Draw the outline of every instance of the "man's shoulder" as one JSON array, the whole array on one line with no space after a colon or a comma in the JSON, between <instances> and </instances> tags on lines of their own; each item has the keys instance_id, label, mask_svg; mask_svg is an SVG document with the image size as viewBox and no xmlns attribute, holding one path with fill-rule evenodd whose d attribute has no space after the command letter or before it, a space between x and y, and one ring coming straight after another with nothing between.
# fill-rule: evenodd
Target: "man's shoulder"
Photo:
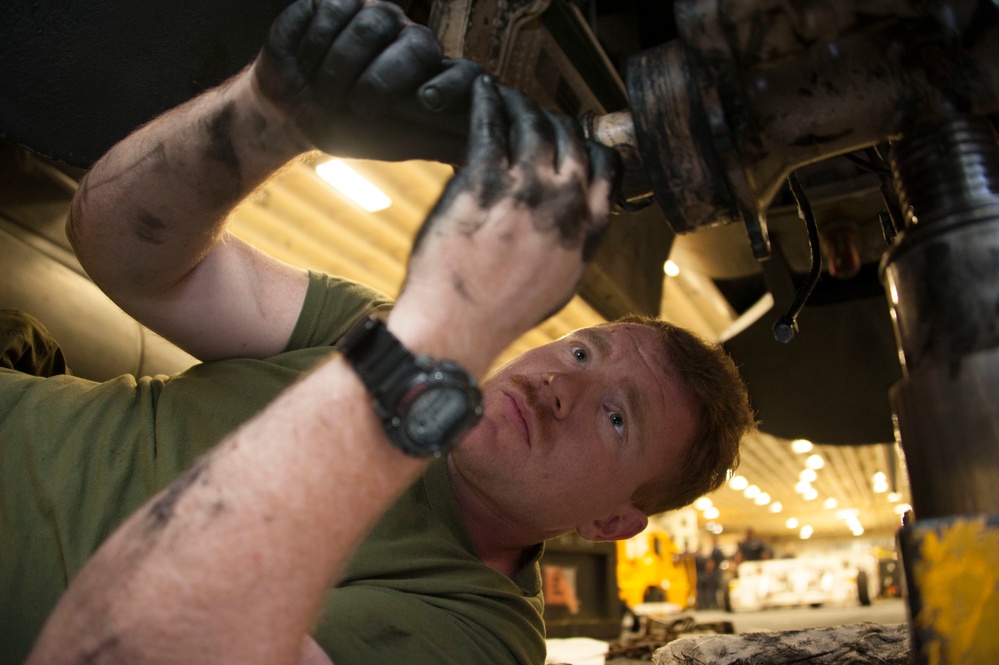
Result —
<instances>
[{"instance_id":1,"label":"man's shoulder","mask_svg":"<svg viewBox=\"0 0 999 665\"><path fill-rule=\"evenodd\" d=\"M394 302L389 296L366 285L352 280L316 271L310 271L308 287L302 309L285 351L333 345L343 335L353 322L368 312L389 309Z\"/></svg>"}]
</instances>

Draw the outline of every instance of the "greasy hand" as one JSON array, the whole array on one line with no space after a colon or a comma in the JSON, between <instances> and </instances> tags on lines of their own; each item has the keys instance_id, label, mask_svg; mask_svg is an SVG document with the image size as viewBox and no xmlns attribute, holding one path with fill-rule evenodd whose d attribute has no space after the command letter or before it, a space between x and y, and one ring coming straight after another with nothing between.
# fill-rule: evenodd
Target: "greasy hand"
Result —
<instances>
[{"instance_id":1,"label":"greasy hand","mask_svg":"<svg viewBox=\"0 0 999 665\"><path fill-rule=\"evenodd\" d=\"M606 227L619 161L615 151L582 138L578 125L570 119L544 110L522 93L498 86L484 75L476 81L473 91L472 119L466 165L452 180L417 236L410 260L406 281L396 309L410 309L410 301L419 301L423 316L449 323L475 337L474 342L496 354L523 333L560 309L575 294L586 264L593 257Z\"/></svg>"},{"instance_id":2,"label":"greasy hand","mask_svg":"<svg viewBox=\"0 0 999 665\"><path fill-rule=\"evenodd\" d=\"M442 59L442 48L430 29L408 20L398 5L374 0L299 0L284 10L271 27L269 37L254 65L254 78L262 95L289 117L306 142L328 153L344 156L389 160L421 158L456 163L465 149L470 84L481 72L481 67L471 61Z\"/></svg>"}]
</instances>

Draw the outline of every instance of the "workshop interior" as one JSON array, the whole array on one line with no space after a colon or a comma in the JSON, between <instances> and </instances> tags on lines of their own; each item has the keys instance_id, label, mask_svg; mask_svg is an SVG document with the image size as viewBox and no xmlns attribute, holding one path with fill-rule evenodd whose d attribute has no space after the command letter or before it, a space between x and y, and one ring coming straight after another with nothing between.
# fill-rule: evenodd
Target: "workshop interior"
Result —
<instances>
[{"instance_id":1,"label":"workshop interior","mask_svg":"<svg viewBox=\"0 0 999 665\"><path fill-rule=\"evenodd\" d=\"M761 424L732 480L686 517L690 530L672 537L678 551L752 527L780 542L878 537L897 547L916 658L944 653L942 662L989 662L983 640L958 641L948 617L960 612L971 635L999 624L995 598L963 610L973 600L943 586L952 575L999 571L999 3L992 0L416 0L400 3L411 18L434 29L449 56L474 59L501 82L579 120L583 132L618 151L626 168L608 237L571 305L517 341L504 358L586 326L634 312L664 317L723 344L739 365ZM23 308L42 320L62 344L73 373L100 381L117 375L179 372L197 361L130 319L93 286L72 254L63 229L70 199L90 164L135 127L236 73L251 61L285 0L30 2L6 7L0 51L0 307ZM401 283L411 240L454 168L433 162L377 163L335 159L317 152L299 159L252 195L232 216L235 233L282 260L364 281L394 297ZM565 635L597 634L620 625L621 602L613 592L600 617L553 616ZM345 189L373 188L375 202L349 200L329 183L338 174L361 179ZM550 548L551 560L581 558L578 543ZM613 587L613 564L601 562L592 575ZM610 561L622 555L612 547L595 551Z\"/></svg>"}]
</instances>

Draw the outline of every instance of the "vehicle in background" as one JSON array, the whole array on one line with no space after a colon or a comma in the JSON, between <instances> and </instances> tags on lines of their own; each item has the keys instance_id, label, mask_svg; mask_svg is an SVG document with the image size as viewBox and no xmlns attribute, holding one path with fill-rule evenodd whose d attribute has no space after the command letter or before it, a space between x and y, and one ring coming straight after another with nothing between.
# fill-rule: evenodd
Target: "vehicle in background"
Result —
<instances>
[{"instance_id":1,"label":"vehicle in background","mask_svg":"<svg viewBox=\"0 0 999 665\"><path fill-rule=\"evenodd\" d=\"M695 605L696 576L693 555L681 552L666 531L647 530L629 539L617 542L617 578L620 598L629 609L650 603L667 603L675 606L676 612L690 608Z\"/></svg>"},{"instance_id":2,"label":"vehicle in background","mask_svg":"<svg viewBox=\"0 0 999 665\"><path fill-rule=\"evenodd\" d=\"M873 556L810 556L806 557L745 562L738 565L735 576L729 581L724 593L725 610L730 612L749 611L780 607L818 606L831 605L848 606L857 604L868 606L877 594L877 562Z\"/></svg>"}]
</instances>

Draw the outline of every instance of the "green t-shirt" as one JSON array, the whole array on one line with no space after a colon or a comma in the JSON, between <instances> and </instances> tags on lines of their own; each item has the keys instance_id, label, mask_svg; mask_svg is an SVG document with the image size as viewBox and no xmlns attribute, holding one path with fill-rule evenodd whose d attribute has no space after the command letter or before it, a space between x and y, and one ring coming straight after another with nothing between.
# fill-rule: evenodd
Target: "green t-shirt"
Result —
<instances>
[{"instance_id":1,"label":"green t-shirt","mask_svg":"<svg viewBox=\"0 0 999 665\"><path fill-rule=\"evenodd\" d=\"M68 582L115 527L233 429L256 413L284 388L330 353L329 347L362 313L392 305L388 298L359 284L314 272L298 322L285 352L267 360L238 359L200 364L176 376L134 377L127 375L101 384L70 376L39 378L0 368L0 665L21 663ZM358 554L353 570L379 572L397 565L401 572L392 601L366 602L365 608L380 607L386 621L421 634L430 608L440 608L439 614L467 612L459 601L468 603L468 614L488 623L468 629L466 641L477 641L476 633L504 635L517 662L541 662L544 658L544 640L521 659L521 641L532 645L540 639L540 592L530 585L513 593L532 610L526 621L504 616L505 611L524 612L524 606L509 603L493 613L478 608L491 607L489 597L447 596L453 570L468 573L447 559L460 553L475 558L456 516L451 511L442 522L451 533L448 543L422 543L418 553L391 543L375 544L378 538L393 540L396 534L383 522ZM424 605L410 598L422 592L407 587L408 577L419 570L419 558L436 547L442 562L432 575L440 584L424 593L433 598ZM322 624L316 638L324 647L348 634L361 634L349 603L336 610L336 620ZM474 588L493 572L478 562L482 575L453 574L457 589ZM337 660L337 665L377 662L362 649L353 647ZM407 513L426 511L425 503L393 508L397 526L409 525ZM423 656L397 651L396 662L444 662L429 652ZM387 574L371 584L381 594L393 592ZM524 624L533 629L524 635L506 632L504 624ZM406 539L425 540L411 528L404 531ZM336 608L339 590L330 591L330 606ZM466 648L463 636L454 631L459 648ZM379 553L392 551L389 558L378 564ZM486 662L504 662L491 653ZM434 604L438 593L449 602ZM402 649L417 649L411 641ZM537 562L530 567L537 579ZM446 640L452 633L435 635Z\"/></svg>"}]
</instances>

